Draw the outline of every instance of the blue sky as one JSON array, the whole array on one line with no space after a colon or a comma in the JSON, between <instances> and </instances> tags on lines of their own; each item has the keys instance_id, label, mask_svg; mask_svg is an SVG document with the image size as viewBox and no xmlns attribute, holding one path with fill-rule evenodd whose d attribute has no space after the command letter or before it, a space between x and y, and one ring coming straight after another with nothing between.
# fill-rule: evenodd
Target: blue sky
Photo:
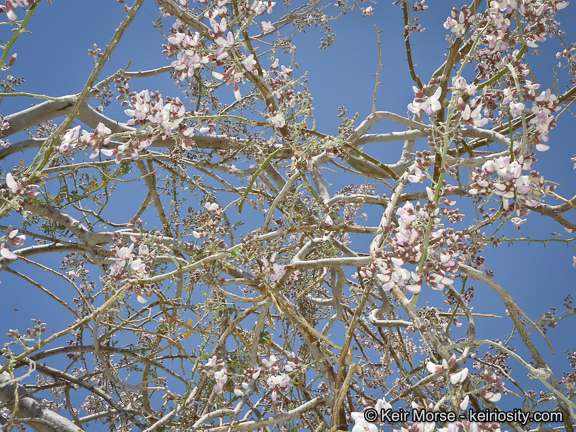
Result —
<instances>
[{"instance_id":1,"label":"blue sky","mask_svg":"<svg viewBox=\"0 0 576 432\"><path fill-rule=\"evenodd\" d=\"M299 44L296 57L300 72L309 71L308 86L315 101L315 116L319 131L335 135L339 122L336 116L339 106L347 107L349 118L357 111L361 120L370 113L377 65L376 25L381 30L383 65L376 109L406 114L406 107L413 99L412 84L405 59L400 8L387 2L376 2L374 16L363 18L355 11L332 25L337 37L332 47L324 51L318 50L320 35L314 28L295 39ZM52 5L42 1L28 27L32 33L21 36L13 50L18 53L18 60L9 73L27 79L19 90L53 96L76 93L81 90L93 66L93 59L86 53L96 43L102 50L125 13L115 0L54 0ZM534 320L554 305L561 310L562 298L574 291L573 249L561 243L537 244L517 243L509 247L504 245L486 250L486 267L494 271L496 280L509 290L521 308ZM147 1L105 68L102 78L131 63L130 70L146 70L166 65L170 62L161 52L162 37L150 24L160 14L154 3ZM49 329L59 330L70 321L68 316L55 314L50 302L38 294L37 290L3 273L0 277L5 294L0 306L0 330L28 326L30 316L49 322ZM572 157L576 152L573 137L576 121L570 113L559 121L559 127L550 134L550 152L538 154L539 162L537 167L545 177L563 185L556 191L567 198L576 193ZM446 30L441 26L450 9L448 2L430 2L430 9L420 16L426 32L412 36L417 73L425 83L441 62L446 51ZM532 331L532 337L556 372L567 369L567 362L562 352L576 343L573 331L574 319L567 319L549 332L548 337L557 350L554 357L547 351L541 337ZM560 226L547 218L534 213L519 232L508 223L500 232L510 237L521 235L534 239L548 239L553 231L572 239ZM542 55L533 59L533 72L544 89L553 83L552 69L557 62L554 57L559 45L556 40L542 45ZM476 281L476 312L504 314L504 308L494 292ZM179 91L166 76L160 79L132 80L131 90L158 89L166 96L179 96ZM402 144L367 144L365 150L383 162L395 162ZM478 332L486 337L505 338L510 330L509 323L498 325L478 318ZM21 110L36 101L25 98L5 98L0 107L3 116ZM576 5L571 5L559 15L563 28L570 32L570 23L576 22ZM124 121L128 119L117 103L107 112L110 117ZM438 293L428 290L423 292L420 302L438 303ZM395 125L380 123L371 132L398 130ZM336 186L359 180L328 177ZM1 165L5 172L22 155L17 155ZM127 196L127 204L136 203L146 192L134 191L137 200ZM29 271L30 266L16 262L12 267L22 272ZM372 223L377 225L380 215L376 211L369 215ZM34 277L45 278L42 273L35 269L30 271ZM0 30L2 40L8 39L7 27ZM568 41L576 41L576 35L568 33ZM566 83L564 71L557 73ZM12 136L10 142L16 142L19 136Z\"/></svg>"}]
</instances>

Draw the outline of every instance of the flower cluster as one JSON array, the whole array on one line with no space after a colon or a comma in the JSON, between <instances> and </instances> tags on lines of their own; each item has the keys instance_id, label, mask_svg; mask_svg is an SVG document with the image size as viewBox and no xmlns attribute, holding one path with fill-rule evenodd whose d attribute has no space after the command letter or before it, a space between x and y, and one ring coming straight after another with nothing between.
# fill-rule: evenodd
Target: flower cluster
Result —
<instances>
[{"instance_id":1,"label":"flower cluster","mask_svg":"<svg viewBox=\"0 0 576 432\"><path fill-rule=\"evenodd\" d=\"M112 248L116 259L109 269L109 275L116 280L123 278L142 278L148 276L151 272L147 264L152 263L155 253L150 251L149 247L143 243L138 246L138 255L134 251L135 244L131 243L129 247L117 245ZM146 298L150 295L144 287L138 285L135 291L137 302L144 303L148 302Z\"/></svg>"},{"instance_id":2,"label":"flower cluster","mask_svg":"<svg viewBox=\"0 0 576 432\"><path fill-rule=\"evenodd\" d=\"M67 131L62 138L59 148L59 152L66 154L72 154L78 143L84 144L87 148L93 150L89 157L90 159L94 159L101 153L107 156L110 156L114 154L113 150L106 148L101 148L101 146L109 144L110 140L111 130L101 123L99 123L92 133L82 129L82 135L79 137L80 126L77 126Z\"/></svg>"},{"instance_id":3,"label":"flower cluster","mask_svg":"<svg viewBox=\"0 0 576 432\"><path fill-rule=\"evenodd\" d=\"M193 76L196 70L202 67L202 65L207 63L211 60L208 56L204 56L200 50L201 46L200 41L200 35L197 31L192 35L177 31L180 28L181 24L178 20L172 28L176 30L168 40L169 44L164 46L164 53L168 54L168 58L173 57L176 53L176 59L171 64L174 69L173 74L181 81Z\"/></svg>"},{"instance_id":4,"label":"flower cluster","mask_svg":"<svg viewBox=\"0 0 576 432\"><path fill-rule=\"evenodd\" d=\"M487 118L483 118L481 113L483 105L480 103L480 99L478 98L473 99L469 104L465 104L461 96L458 100L459 108L462 110L461 115L462 124L471 126L476 127L481 127L487 124L489 120Z\"/></svg>"},{"instance_id":5,"label":"flower cluster","mask_svg":"<svg viewBox=\"0 0 576 432\"><path fill-rule=\"evenodd\" d=\"M531 155L521 156L512 162L509 156L504 156L484 163L482 167L477 168L473 174L473 180L471 184L469 193L472 195L486 195L493 193L501 197L504 209L507 210L510 206L510 200L516 197L516 202L514 208L519 216L527 214L527 210L521 211L522 206L532 207L536 206L537 202L534 198L535 194L547 193L555 187L547 185L542 177L538 178L538 173L533 171L528 175L523 174L523 171L530 170L534 161L534 157L532 153ZM498 177L490 178L495 175Z\"/></svg>"},{"instance_id":6,"label":"flower cluster","mask_svg":"<svg viewBox=\"0 0 576 432\"><path fill-rule=\"evenodd\" d=\"M274 282L276 281L286 273L284 266L279 264L275 262L277 257L277 251L271 255L270 262L265 258L262 259L264 265L263 268L263 273L268 275L271 281Z\"/></svg>"},{"instance_id":7,"label":"flower cluster","mask_svg":"<svg viewBox=\"0 0 576 432\"><path fill-rule=\"evenodd\" d=\"M222 393L226 384L228 381L228 375L231 372L226 368L226 364L223 360L219 359L214 355L205 365L199 365L198 369L200 373L209 377L215 382L213 388L214 393L218 395Z\"/></svg>"},{"instance_id":8,"label":"flower cluster","mask_svg":"<svg viewBox=\"0 0 576 432\"><path fill-rule=\"evenodd\" d=\"M535 98L532 111L536 116L530 122L534 130L534 141L536 149L540 151L545 151L549 149L549 145L544 144L549 141L548 133L555 127L556 118L550 113L559 110L557 97L553 94L552 94L550 89L548 89Z\"/></svg>"},{"instance_id":9,"label":"flower cluster","mask_svg":"<svg viewBox=\"0 0 576 432\"><path fill-rule=\"evenodd\" d=\"M110 138L111 130L103 125L102 123L99 123L92 133L85 130L82 131L82 135L80 141L86 145L86 147L92 150L92 152L89 158L92 159L96 158L101 152L107 156L112 156L112 150L106 148L102 149L99 147L102 145L106 145L110 142Z\"/></svg>"},{"instance_id":10,"label":"flower cluster","mask_svg":"<svg viewBox=\"0 0 576 432\"><path fill-rule=\"evenodd\" d=\"M268 389L272 390L271 399L273 403L277 403L281 395L286 393L291 383L291 377L285 372L281 372L281 367L276 356L272 355L269 359L263 359L262 362L265 368L264 373L267 377L266 382ZM284 370L289 372L297 370L301 372L306 371L299 363L298 357L294 356L294 361L289 361Z\"/></svg>"},{"instance_id":11,"label":"flower cluster","mask_svg":"<svg viewBox=\"0 0 576 432\"><path fill-rule=\"evenodd\" d=\"M224 209L219 206L216 202L206 202L203 207L204 211L200 210L194 215L190 214L186 219L187 222L192 229L192 234L196 239L209 238L215 239L219 235L226 235L227 230L223 221L225 218L225 214ZM193 211L189 208L189 212Z\"/></svg>"},{"instance_id":12,"label":"flower cluster","mask_svg":"<svg viewBox=\"0 0 576 432\"><path fill-rule=\"evenodd\" d=\"M24 196L32 198L37 196L39 193L39 185L28 185L28 178L23 178L19 181L15 180L12 174L8 173L6 176L6 184L10 192L14 195Z\"/></svg>"},{"instance_id":13,"label":"flower cluster","mask_svg":"<svg viewBox=\"0 0 576 432\"><path fill-rule=\"evenodd\" d=\"M81 127L77 126L66 131L62 137L58 150L61 153L67 155L72 155L77 148L79 144L85 145L87 149L93 150L89 157L90 159L94 159L101 153L107 156L111 156L117 152L115 149L101 148L101 146L106 146L110 143L111 130L102 123L99 123L92 133L85 130L81 131Z\"/></svg>"},{"instance_id":14,"label":"flower cluster","mask_svg":"<svg viewBox=\"0 0 576 432\"><path fill-rule=\"evenodd\" d=\"M291 84L292 80L292 69L279 64L279 60L277 57L271 65L267 74L267 78L269 79L269 85L278 101L283 107L287 109L294 108L296 105L296 101L297 95L294 91L293 84ZM284 119L281 113L277 113L274 117L281 116L280 122L272 121L275 125L275 127L280 127L284 126ZM282 123L279 125L275 124L277 123Z\"/></svg>"},{"instance_id":15,"label":"flower cluster","mask_svg":"<svg viewBox=\"0 0 576 432\"><path fill-rule=\"evenodd\" d=\"M484 398L493 402L498 402L501 398L501 393L505 393L506 389L502 381L502 377L494 373L490 373L489 371L485 370L483 374L484 381L487 385L483 388L481 393Z\"/></svg>"},{"instance_id":16,"label":"flower cluster","mask_svg":"<svg viewBox=\"0 0 576 432\"><path fill-rule=\"evenodd\" d=\"M31 320L34 325L34 328L27 328L26 333L28 338L34 338L46 331L46 323L42 322L41 320L32 318ZM18 329L9 329L6 335L7 337L12 338L18 340L22 338L22 335L20 334Z\"/></svg>"},{"instance_id":17,"label":"flower cluster","mask_svg":"<svg viewBox=\"0 0 576 432\"><path fill-rule=\"evenodd\" d=\"M176 59L172 63L174 74L181 82L193 76L197 70L211 63L217 66L222 65L223 61L230 58L232 51L236 48L237 42L233 31L229 26L228 20L229 12L225 6L228 1L219 1L212 8L207 10L206 15L209 21L209 33L213 41L208 51L198 32L190 33L188 27L178 20L172 26L171 35L168 39L168 44L162 46L169 59L176 55ZM238 14L249 24L255 17L266 13L271 14L276 3L272 1L254 1L238 5ZM235 98L240 101L241 97L239 85L242 81L242 74L237 65L227 65L225 74L213 71L214 76L233 85ZM252 71L252 66L255 62L252 55L244 56L242 63L248 71ZM268 21L261 21L261 27L265 34L272 32L276 28Z\"/></svg>"},{"instance_id":18,"label":"flower cluster","mask_svg":"<svg viewBox=\"0 0 576 432\"><path fill-rule=\"evenodd\" d=\"M376 277L382 284L383 290L389 290L396 285L412 293L419 293L424 280L434 290L442 290L447 285L452 285L454 281L451 276L457 271L459 261L467 260L468 253L462 254L461 247L467 252L468 248L464 241L468 238L451 229L444 229L438 217L441 209L428 202L424 207L418 202L415 207L410 201L397 210L398 222L398 228L393 223L387 228L390 232L389 243L393 250L378 252L373 264L369 267L362 270L361 275L368 278ZM435 243L429 249L422 274L407 269L403 266L408 263L418 263L422 257L424 231L430 217L434 218L430 237Z\"/></svg>"},{"instance_id":19,"label":"flower cluster","mask_svg":"<svg viewBox=\"0 0 576 432\"><path fill-rule=\"evenodd\" d=\"M62 137L60 144L58 148L59 152L64 154L71 155L76 147L79 139L81 126L77 126L66 131Z\"/></svg>"},{"instance_id":20,"label":"flower cluster","mask_svg":"<svg viewBox=\"0 0 576 432\"><path fill-rule=\"evenodd\" d=\"M437 111L441 108L441 104L439 100L441 93L441 88L439 87L437 88L432 96L426 97L427 89L425 85L422 90L421 90L414 86L413 85L413 89L415 96L413 102L408 105L408 110L413 113L418 114L424 112L429 115L432 115L432 113Z\"/></svg>"},{"instance_id":21,"label":"flower cluster","mask_svg":"<svg viewBox=\"0 0 576 432\"><path fill-rule=\"evenodd\" d=\"M269 0L265 1L257 0L249 1L239 4L239 11L244 14L249 18L262 15L265 13L272 14L273 8L276 4L276 2Z\"/></svg>"},{"instance_id":22,"label":"flower cluster","mask_svg":"<svg viewBox=\"0 0 576 432\"><path fill-rule=\"evenodd\" d=\"M252 368L248 368L243 371L244 381L240 384L234 382L234 394L238 397L244 397L247 391L253 391L258 382L265 386L265 389L270 391L270 398L273 403L277 403L280 399L282 395L287 393L291 383L291 379L288 373L298 372L303 374L306 370L300 363L298 357L292 354L293 360L287 362L282 373L282 366L276 356L272 355L269 359L262 359L262 363L263 367ZM227 369L225 361L214 356L204 365L200 365L199 370L201 374L205 375L214 380L214 392L219 395L224 391L229 380L232 375L231 371Z\"/></svg>"},{"instance_id":23,"label":"flower cluster","mask_svg":"<svg viewBox=\"0 0 576 432\"><path fill-rule=\"evenodd\" d=\"M165 104L161 94L157 92L150 94L149 90L144 90L139 93L131 95L131 104L134 109L126 109L125 113L132 118L126 123L129 125L145 125L149 122L156 125L161 125L165 130L166 136L170 135L172 131L179 130L186 135L185 131L186 127L182 124L186 110L181 100L177 97L173 99L167 96Z\"/></svg>"},{"instance_id":24,"label":"flower cluster","mask_svg":"<svg viewBox=\"0 0 576 432\"><path fill-rule=\"evenodd\" d=\"M266 382L267 382L270 390L272 390L271 398L274 403L278 402L279 394L286 393L291 381L290 377L285 373L274 375L269 376Z\"/></svg>"},{"instance_id":25,"label":"flower cluster","mask_svg":"<svg viewBox=\"0 0 576 432\"><path fill-rule=\"evenodd\" d=\"M468 25L471 13L468 7L465 4L460 11L456 8L453 8L451 15L446 21L443 26L447 29L454 33L457 38L460 38L464 35L467 24Z\"/></svg>"},{"instance_id":26,"label":"flower cluster","mask_svg":"<svg viewBox=\"0 0 576 432\"><path fill-rule=\"evenodd\" d=\"M240 92L239 84L243 82L243 74L238 66L232 66L226 69L224 74L215 71L211 72L214 77L225 82L229 85L232 84L233 88L234 95L236 100L240 100L242 96Z\"/></svg>"}]
</instances>

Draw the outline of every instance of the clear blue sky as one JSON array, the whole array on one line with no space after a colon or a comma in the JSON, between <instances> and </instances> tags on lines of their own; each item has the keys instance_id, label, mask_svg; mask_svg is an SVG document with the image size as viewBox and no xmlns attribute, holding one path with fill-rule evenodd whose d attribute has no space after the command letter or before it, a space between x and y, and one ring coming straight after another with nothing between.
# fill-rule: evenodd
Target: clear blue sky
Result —
<instances>
[{"instance_id":1,"label":"clear blue sky","mask_svg":"<svg viewBox=\"0 0 576 432\"><path fill-rule=\"evenodd\" d=\"M371 110L377 63L376 24L381 31L383 63L377 109L407 114L406 106L414 98L404 52L400 9L386 1L376 3L374 15L365 19L353 12L332 25L337 37L333 46L325 51L318 50L320 35L312 28L307 34L298 36L296 58L300 72L309 71L308 86L315 100L315 115L320 132L335 134L339 124L337 106L347 107L350 118L356 111L362 120ZM19 59L9 73L27 79L19 90L55 96L76 93L81 90L92 68L93 60L86 52L95 43L104 48L124 14L116 0L54 0L52 5L42 1L28 27L32 34L24 34L14 47ZM525 243L486 249L486 267L494 271L496 280L511 292L517 303L533 319L543 314L552 305L561 309L562 298L573 292L576 269L572 268L573 249L559 243L529 245ZM18 327L22 330L29 326L30 316L47 321L50 330L59 330L71 321L70 317L59 313L55 304L38 294L37 290L4 273L0 276L3 299L0 303L1 341L6 329ZM108 75L132 62L129 70L156 68L170 63L161 52L162 38L150 23L159 13L154 3L148 0L106 67L104 74ZM550 151L539 154L538 168L546 178L562 184L556 192L568 198L576 192L572 157L576 152L573 138L576 121L570 113L559 121L559 127L550 133ZM421 22L426 31L413 36L414 58L420 76L425 83L441 62L446 51L446 30L441 26L450 10L448 2L430 1L430 9L422 14ZM547 335L557 349L554 357L545 349L541 338L533 330L532 337L556 372L567 369L567 362L562 352L576 343L573 333L574 319L567 319ZM552 69L557 62L554 56L560 46L556 40L542 45L542 56L533 59L533 73L544 88L551 86L553 81ZM521 235L535 239L549 238L552 231L570 238L563 228L547 218L534 214L522 228ZM481 283L476 283L476 312L503 314L504 308L497 296ZM179 91L167 78L131 81L132 90L159 89L164 95L179 96ZM364 149L383 162L394 162L399 154L400 144L370 144ZM511 329L507 323L502 326L488 325L488 321L477 319L478 332L492 338L504 338ZM576 40L576 34L570 34L576 20L576 5L571 5L558 16L568 34L568 42ZM0 109L2 114L7 115L30 105L35 100L22 98L5 98ZM425 288L420 301L435 304L440 294ZM117 104L107 112L112 117L126 122L124 111ZM14 263L13 268L43 278L42 274L21 263ZM402 130L393 125L381 123L372 132ZM500 232L510 237L520 233L508 223ZM2 164L2 171L10 171L10 164L22 156L17 155ZM338 186L357 179L329 178ZM1 27L2 40L9 38L8 27ZM378 224L379 214L369 214L372 225ZM17 143L17 135L9 140Z\"/></svg>"}]
</instances>

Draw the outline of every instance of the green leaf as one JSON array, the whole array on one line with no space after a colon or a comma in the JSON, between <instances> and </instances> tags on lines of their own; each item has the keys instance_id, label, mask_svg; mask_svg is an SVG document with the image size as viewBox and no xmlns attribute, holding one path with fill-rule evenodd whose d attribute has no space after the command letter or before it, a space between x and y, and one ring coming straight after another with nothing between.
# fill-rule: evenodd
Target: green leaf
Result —
<instances>
[{"instance_id":1,"label":"green leaf","mask_svg":"<svg viewBox=\"0 0 576 432\"><path fill-rule=\"evenodd\" d=\"M241 214L243 206L247 196L252 188L253 185L257 178L264 169L271 161L274 157L284 150L284 148L279 148L269 155L263 163L254 174L249 183L242 197L239 207L239 214Z\"/></svg>"}]
</instances>

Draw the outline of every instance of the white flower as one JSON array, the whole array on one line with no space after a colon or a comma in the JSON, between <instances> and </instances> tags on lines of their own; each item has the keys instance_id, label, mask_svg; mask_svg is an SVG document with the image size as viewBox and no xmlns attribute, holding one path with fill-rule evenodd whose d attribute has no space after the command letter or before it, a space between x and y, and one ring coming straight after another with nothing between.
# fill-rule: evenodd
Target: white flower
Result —
<instances>
[{"instance_id":1,"label":"white flower","mask_svg":"<svg viewBox=\"0 0 576 432\"><path fill-rule=\"evenodd\" d=\"M439 100L441 93L441 89L442 88L438 87L435 92L432 96L428 97L422 102L418 102L415 100L410 104L408 106L408 110L416 114L418 114L423 111L430 115L441 108ZM420 90L413 86L415 93L419 92Z\"/></svg>"},{"instance_id":2,"label":"white flower","mask_svg":"<svg viewBox=\"0 0 576 432\"><path fill-rule=\"evenodd\" d=\"M464 368L459 372L451 374L450 375L450 380L451 384L455 385L455 384L464 382L468 374L468 368Z\"/></svg>"},{"instance_id":3,"label":"white flower","mask_svg":"<svg viewBox=\"0 0 576 432\"><path fill-rule=\"evenodd\" d=\"M124 111L128 116L133 117L137 120L141 120L145 119L148 114L150 110L150 104L151 100L150 95L148 90L144 90L135 96L136 101L134 104L134 109L128 109ZM129 124L133 124L134 120L132 120L127 123Z\"/></svg>"},{"instance_id":4,"label":"white flower","mask_svg":"<svg viewBox=\"0 0 576 432\"><path fill-rule=\"evenodd\" d=\"M283 391L287 388L290 383L290 378L287 374L283 373L284 374L274 376L270 376L267 380L267 384L269 385L270 389L275 389L278 387Z\"/></svg>"},{"instance_id":5,"label":"white flower","mask_svg":"<svg viewBox=\"0 0 576 432\"><path fill-rule=\"evenodd\" d=\"M212 368L216 366L217 362L217 357L215 356L213 356L205 365L206 368Z\"/></svg>"},{"instance_id":6,"label":"white flower","mask_svg":"<svg viewBox=\"0 0 576 432\"><path fill-rule=\"evenodd\" d=\"M282 113L277 113L272 117L270 118L270 122L275 126L273 127L279 128L283 127L285 125L285 121L284 117Z\"/></svg>"},{"instance_id":7,"label":"white flower","mask_svg":"<svg viewBox=\"0 0 576 432\"><path fill-rule=\"evenodd\" d=\"M269 33L274 31L275 29L275 28L271 23L270 21L261 21L262 29L265 33Z\"/></svg>"},{"instance_id":8,"label":"white flower","mask_svg":"<svg viewBox=\"0 0 576 432\"><path fill-rule=\"evenodd\" d=\"M226 39L222 37L217 38L215 41L220 47L225 48L229 48L234 46L235 41L233 33L228 31Z\"/></svg>"},{"instance_id":9,"label":"white flower","mask_svg":"<svg viewBox=\"0 0 576 432\"><path fill-rule=\"evenodd\" d=\"M482 105L478 105L472 112L470 105L467 104L462 114L462 118L464 121L464 123L475 127L479 127L483 126L488 123L488 119L483 119L481 113Z\"/></svg>"},{"instance_id":10,"label":"white flower","mask_svg":"<svg viewBox=\"0 0 576 432\"><path fill-rule=\"evenodd\" d=\"M20 190L21 189L19 184L15 181L11 173L7 173L6 178L6 183L12 194L18 194Z\"/></svg>"},{"instance_id":11,"label":"white flower","mask_svg":"<svg viewBox=\"0 0 576 432\"><path fill-rule=\"evenodd\" d=\"M276 363L277 359L273 354L270 358L270 360L266 359L264 359L263 358L262 363L265 367L269 368Z\"/></svg>"},{"instance_id":12,"label":"white flower","mask_svg":"<svg viewBox=\"0 0 576 432\"><path fill-rule=\"evenodd\" d=\"M15 21L17 20L17 16L14 11L14 7L10 1L6 1L5 4L5 11L7 16L10 21Z\"/></svg>"},{"instance_id":13,"label":"white flower","mask_svg":"<svg viewBox=\"0 0 576 432\"><path fill-rule=\"evenodd\" d=\"M510 102L510 112L514 118L518 116L521 115L525 107L525 104L521 103Z\"/></svg>"},{"instance_id":14,"label":"white flower","mask_svg":"<svg viewBox=\"0 0 576 432\"><path fill-rule=\"evenodd\" d=\"M205 205L206 210L210 212L214 212L218 210L220 208L218 204L217 203L213 203L207 202Z\"/></svg>"},{"instance_id":15,"label":"white flower","mask_svg":"<svg viewBox=\"0 0 576 432\"><path fill-rule=\"evenodd\" d=\"M442 372L443 370L442 366L431 362L429 362L426 364L426 368L430 374L433 374Z\"/></svg>"},{"instance_id":16,"label":"white flower","mask_svg":"<svg viewBox=\"0 0 576 432\"><path fill-rule=\"evenodd\" d=\"M520 225L525 223L528 220L526 219L522 219L518 217L513 217L511 220L512 224L516 227L519 228Z\"/></svg>"},{"instance_id":17,"label":"white flower","mask_svg":"<svg viewBox=\"0 0 576 432\"><path fill-rule=\"evenodd\" d=\"M256 62L253 54L248 55L250 56L245 57L243 61L242 62L247 71L251 72L253 70L253 66L256 65Z\"/></svg>"},{"instance_id":18,"label":"white flower","mask_svg":"<svg viewBox=\"0 0 576 432\"><path fill-rule=\"evenodd\" d=\"M350 414L352 418L355 422L352 432L378 432L378 428L377 426L366 421L362 412L354 412Z\"/></svg>"},{"instance_id":19,"label":"white flower","mask_svg":"<svg viewBox=\"0 0 576 432\"><path fill-rule=\"evenodd\" d=\"M137 259L132 261L131 264L131 268L134 272L139 273L141 273L145 271L145 265L140 258Z\"/></svg>"},{"instance_id":20,"label":"white flower","mask_svg":"<svg viewBox=\"0 0 576 432\"><path fill-rule=\"evenodd\" d=\"M490 5L490 6L494 8L496 7L501 11L507 11L511 12L513 10L517 8L517 4L516 0L501 0L499 1L492 1Z\"/></svg>"},{"instance_id":21,"label":"white flower","mask_svg":"<svg viewBox=\"0 0 576 432\"><path fill-rule=\"evenodd\" d=\"M486 399L492 402L498 402L501 398L501 393L486 392L482 394Z\"/></svg>"},{"instance_id":22,"label":"white flower","mask_svg":"<svg viewBox=\"0 0 576 432\"><path fill-rule=\"evenodd\" d=\"M412 183L420 183L426 179L426 177L418 167L414 167L414 173L408 176L408 180Z\"/></svg>"},{"instance_id":23,"label":"white flower","mask_svg":"<svg viewBox=\"0 0 576 432\"><path fill-rule=\"evenodd\" d=\"M18 258L18 256L12 252L7 244L3 243L0 248L0 254L2 257L10 260L14 260Z\"/></svg>"},{"instance_id":24,"label":"white flower","mask_svg":"<svg viewBox=\"0 0 576 432\"><path fill-rule=\"evenodd\" d=\"M239 388L238 384L235 384L234 393L236 396L240 397L244 396L244 392Z\"/></svg>"},{"instance_id":25,"label":"white flower","mask_svg":"<svg viewBox=\"0 0 576 432\"><path fill-rule=\"evenodd\" d=\"M371 6L370 6L365 9L364 9L362 13L364 17L371 16L373 14L374 10L375 9Z\"/></svg>"}]
</instances>

